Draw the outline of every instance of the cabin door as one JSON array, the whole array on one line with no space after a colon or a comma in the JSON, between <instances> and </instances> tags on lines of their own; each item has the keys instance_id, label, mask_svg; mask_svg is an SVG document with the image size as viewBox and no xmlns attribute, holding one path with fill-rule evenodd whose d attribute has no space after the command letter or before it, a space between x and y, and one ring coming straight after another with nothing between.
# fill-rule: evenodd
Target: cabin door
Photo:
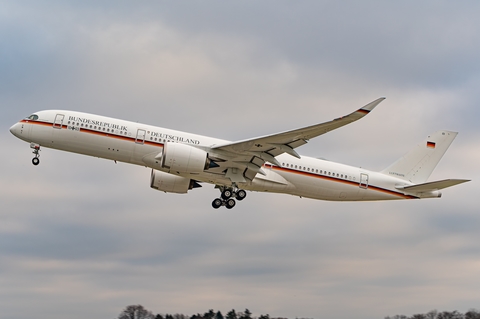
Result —
<instances>
[{"instance_id":1,"label":"cabin door","mask_svg":"<svg viewBox=\"0 0 480 319\"><path fill-rule=\"evenodd\" d=\"M368 187L368 181L369 179L368 174L361 173L360 178L360 182L359 186L360 188L367 189Z\"/></svg>"},{"instance_id":2,"label":"cabin door","mask_svg":"<svg viewBox=\"0 0 480 319\"><path fill-rule=\"evenodd\" d=\"M53 128L61 129L63 124L63 121L65 116L62 114L57 114L54 121L53 126Z\"/></svg>"},{"instance_id":3,"label":"cabin door","mask_svg":"<svg viewBox=\"0 0 480 319\"><path fill-rule=\"evenodd\" d=\"M144 144L145 139L146 135L146 131L142 129L138 129L137 131L137 135L135 141L135 143L140 144Z\"/></svg>"}]
</instances>

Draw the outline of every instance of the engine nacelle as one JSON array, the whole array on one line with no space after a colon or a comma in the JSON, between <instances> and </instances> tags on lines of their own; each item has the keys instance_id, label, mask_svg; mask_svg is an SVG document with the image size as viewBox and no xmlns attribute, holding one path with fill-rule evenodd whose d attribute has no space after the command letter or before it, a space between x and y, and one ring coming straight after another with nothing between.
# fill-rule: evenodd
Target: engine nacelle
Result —
<instances>
[{"instance_id":1,"label":"engine nacelle","mask_svg":"<svg viewBox=\"0 0 480 319\"><path fill-rule=\"evenodd\" d=\"M152 169L150 186L154 189L161 191L172 193L176 193L183 194L188 192L188 190L202 186L193 180L181 176L175 175Z\"/></svg>"},{"instance_id":2,"label":"engine nacelle","mask_svg":"<svg viewBox=\"0 0 480 319\"><path fill-rule=\"evenodd\" d=\"M203 150L196 148L186 144L166 142L164 145L161 161L161 166L172 171L184 173L200 173L209 168L211 163L210 159L208 157L208 153Z\"/></svg>"}]
</instances>

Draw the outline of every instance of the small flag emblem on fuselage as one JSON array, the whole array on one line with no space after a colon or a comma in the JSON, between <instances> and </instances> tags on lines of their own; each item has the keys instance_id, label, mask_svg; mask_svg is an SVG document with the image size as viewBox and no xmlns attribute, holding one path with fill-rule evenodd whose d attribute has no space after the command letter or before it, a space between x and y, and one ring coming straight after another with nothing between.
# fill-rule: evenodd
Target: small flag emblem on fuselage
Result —
<instances>
[{"instance_id":1,"label":"small flag emblem on fuselage","mask_svg":"<svg viewBox=\"0 0 480 319\"><path fill-rule=\"evenodd\" d=\"M427 142L427 147L430 148L435 148L435 145L437 145L433 142Z\"/></svg>"}]
</instances>

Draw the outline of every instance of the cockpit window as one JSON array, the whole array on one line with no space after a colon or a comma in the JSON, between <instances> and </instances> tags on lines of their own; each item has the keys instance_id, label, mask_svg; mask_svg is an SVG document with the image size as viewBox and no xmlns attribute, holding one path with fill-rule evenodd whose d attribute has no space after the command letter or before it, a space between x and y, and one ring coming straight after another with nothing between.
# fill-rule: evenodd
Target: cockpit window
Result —
<instances>
[{"instance_id":1,"label":"cockpit window","mask_svg":"<svg viewBox=\"0 0 480 319\"><path fill-rule=\"evenodd\" d=\"M35 121L36 120L38 120L38 115L34 114L33 114L28 117L27 118L27 119Z\"/></svg>"}]
</instances>

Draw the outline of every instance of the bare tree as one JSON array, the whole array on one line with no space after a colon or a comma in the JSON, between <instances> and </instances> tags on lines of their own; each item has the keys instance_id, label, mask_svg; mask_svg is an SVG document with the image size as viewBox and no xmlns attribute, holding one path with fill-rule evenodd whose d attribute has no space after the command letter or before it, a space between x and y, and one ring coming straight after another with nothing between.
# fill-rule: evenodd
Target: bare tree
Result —
<instances>
[{"instance_id":1,"label":"bare tree","mask_svg":"<svg viewBox=\"0 0 480 319\"><path fill-rule=\"evenodd\" d=\"M129 306L128 306L122 311L118 317L118 319L154 319L155 317L152 312L151 312L147 310L141 305L131 305Z\"/></svg>"}]
</instances>

